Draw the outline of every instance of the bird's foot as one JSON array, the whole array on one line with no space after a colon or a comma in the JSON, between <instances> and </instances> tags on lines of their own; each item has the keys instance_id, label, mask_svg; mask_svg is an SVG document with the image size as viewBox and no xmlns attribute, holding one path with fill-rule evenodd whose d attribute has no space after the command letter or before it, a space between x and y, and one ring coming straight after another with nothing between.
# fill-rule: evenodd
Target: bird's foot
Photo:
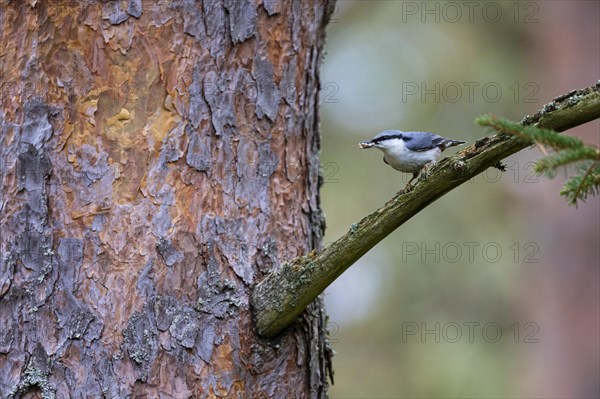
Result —
<instances>
[{"instance_id":1,"label":"bird's foot","mask_svg":"<svg viewBox=\"0 0 600 399\"><path fill-rule=\"evenodd\" d=\"M410 192L414 189L414 185L412 183L413 178L411 181L408 182L403 189L398 192L397 194L406 194Z\"/></svg>"},{"instance_id":2,"label":"bird's foot","mask_svg":"<svg viewBox=\"0 0 600 399\"><path fill-rule=\"evenodd\" d=\"M426 181L431 175L431 168L436 164L432 162L425 164L420 173L420 175L419 180L423 180Z\"/></svg>"},{"instance_id":3,"label":"bird's foot","mask_svg":"<svg viewBox=\"0 0 600 399\"><path fill-rule=\"evenodd\" d=\"M401 190L402 194L407 194L411 192L411 191L415 189L415 186L411 183L407 183L405 187Z\"/></svg>"}]
</instances>

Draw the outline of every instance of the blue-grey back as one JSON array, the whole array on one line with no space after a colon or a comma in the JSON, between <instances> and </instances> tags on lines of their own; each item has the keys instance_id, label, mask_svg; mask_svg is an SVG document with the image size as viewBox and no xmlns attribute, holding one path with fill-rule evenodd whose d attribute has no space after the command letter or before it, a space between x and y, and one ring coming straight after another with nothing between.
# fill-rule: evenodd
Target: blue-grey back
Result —
<instances>
[{"instance_id":1,"label":"blue-grey back","mask_svg":"<svg viewBox=\"0 0 600 399\"><path fill-rule=\"evenodd\" d=\"M413 151L425 151L439 146L451 141L451 140L445 138L435 134L427 132L403 132L402 134L405 144L407 148Z\"/></svg>"}]
</instances>

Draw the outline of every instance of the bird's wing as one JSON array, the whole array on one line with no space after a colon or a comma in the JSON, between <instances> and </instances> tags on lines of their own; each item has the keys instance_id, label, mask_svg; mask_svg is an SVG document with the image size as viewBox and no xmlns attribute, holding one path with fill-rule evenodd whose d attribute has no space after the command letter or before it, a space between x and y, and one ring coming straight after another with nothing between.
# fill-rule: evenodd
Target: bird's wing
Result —
<instances>
[{"instance_id":1,"label":"bird's wing","mask_svg":"<svg viewBox=\"0 0 600 399\"><path fill-rule=\"evenodd\" d=\"M437 147L441 147L442 151L452 140L427 132L403 132L403 139L407 148L412 151L417 151L417 152L430 150Z\"/></svg>"}]
</instances>

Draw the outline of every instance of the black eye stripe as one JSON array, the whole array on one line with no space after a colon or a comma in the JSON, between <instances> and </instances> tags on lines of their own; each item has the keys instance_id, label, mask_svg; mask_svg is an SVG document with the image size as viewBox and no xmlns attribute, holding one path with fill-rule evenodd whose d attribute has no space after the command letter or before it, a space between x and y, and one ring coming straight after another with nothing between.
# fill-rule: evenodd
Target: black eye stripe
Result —
<instances>
[{"instance_id":1,"label":"black eye stripe","mask_svg":"<svg viewBox=\"0 0 600 399\"><path fill-rule=\"evenodd\" d=\"M390 139L401 139L405 141L409 141L413 138L411 137L405 137L400 134L395 134L393 135L387 135L375 138L376 139L371 140L372 143L377 143Z\"/></svg>"}]
</instances>

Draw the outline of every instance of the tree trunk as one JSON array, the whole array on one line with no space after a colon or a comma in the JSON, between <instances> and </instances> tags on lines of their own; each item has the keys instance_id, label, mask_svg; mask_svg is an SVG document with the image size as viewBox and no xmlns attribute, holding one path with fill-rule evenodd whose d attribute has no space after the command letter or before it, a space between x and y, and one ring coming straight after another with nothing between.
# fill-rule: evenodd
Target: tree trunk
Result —
<instances>
[{"instance_id":1,"label":"tree trunk","mask_svg":"<svg viewBox=\"0 0 600 399\"><path fill-rule=\"evenodd\" d=\"M324 32L333 4L323 0L277 1L273 0L141 1L0 1L0 66L2 95L0 109L0 397L213 398L301 398L326 396L330 354L325 341L324 315L320 300L312 304L297 323L273 340L262 340L255 334L249 306L250 287L276 264L319 248L324 224L319 202L318 70L322 55Z\"/></svg>"}]
</instances>

